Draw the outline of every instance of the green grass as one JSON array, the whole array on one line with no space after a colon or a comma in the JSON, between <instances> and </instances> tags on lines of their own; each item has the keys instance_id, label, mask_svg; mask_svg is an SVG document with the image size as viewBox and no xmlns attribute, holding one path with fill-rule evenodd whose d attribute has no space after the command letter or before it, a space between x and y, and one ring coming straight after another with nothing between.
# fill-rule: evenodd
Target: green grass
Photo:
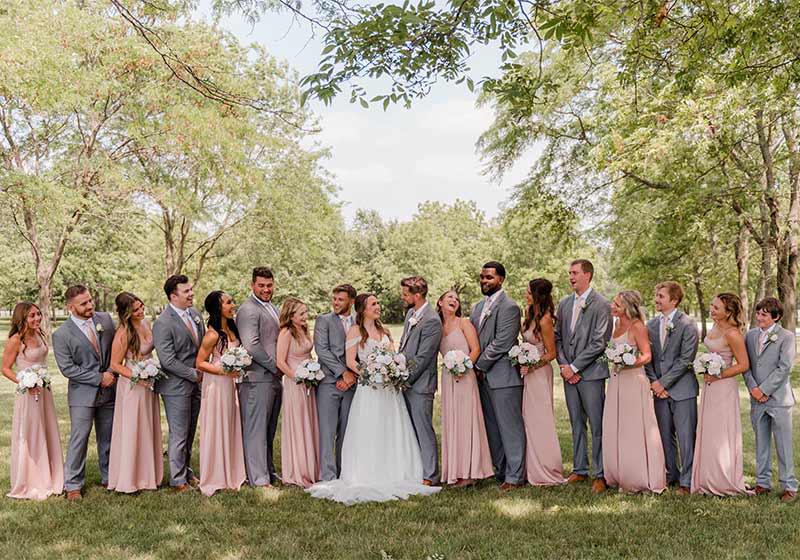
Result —
<instances>
[{"instance_id":1,"label":"green grass","mask_svg":"<svg viewBox=\"0 0 800 560\"><path fill-rule=\"evenodd\" d=\"M0 498L0 556L7 558L181 558L209 559L292 558L394 558L423 559L437 555L446 558L726 558L796 558L800 549L800 504L782 505L775 494L756 498L679 498L670 491L659 497L622 495L610 492L598 497L591 495L588 484L548 489L528 488L505 494L489 481L471 490L445 490L432 498L349 507L310 498L298 489L276 489L263 496L249 489L219 493L208 500L197 492L175 495L166 489L134 496L111 494L100 488L94 443L90 444L86 495L80 503L68 503L61 497L39 503ZM4 381L0 385L0 490L4 495L9 489L8 465L14 386ZM571 467L569 427L561 384L557 377L556 397L557 421L566 473ZM747 483L754 483L754 440L749 421L746 393L741 390ZM62 440L65 444L69 429L65 379L57 376L53 385L59 415Z\"/></svg>"}]
</instances>

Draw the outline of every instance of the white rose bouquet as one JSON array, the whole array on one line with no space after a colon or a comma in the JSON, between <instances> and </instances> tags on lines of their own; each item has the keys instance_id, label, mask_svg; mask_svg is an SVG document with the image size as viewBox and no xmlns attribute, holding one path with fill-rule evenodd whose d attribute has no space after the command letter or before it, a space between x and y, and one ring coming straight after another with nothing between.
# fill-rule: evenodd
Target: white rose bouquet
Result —
<instances>
[{"instance_id":1,"label":"white rose bouquet","mask_svg":"<svg viewBox=\"0 0 800 560\"><path fill-rule=\"evenodd\" d=\"M18 394L26 394L29 389L39 388L50 389L51 381L48 371L44 365L35 364L18 372L17 375L18 384L17 391ZM35 399L38 403L38 394L36 394Z\"/></svg>"},{"instance_id":2,"label":"white rose bouquet","mask_svg":"<svg viewBox=\"0 0 800 560\"><path fill-rule=\"evenodd\" d=\"M166 379L167 375L159 368L159 364L154 359L150 358L145 360L133 362L129 365L132 372L131 383L132 385L136 385L141 381L151 383L151 390L153 390L152 383L159 380Z\"/></svg>"},{"instance_id":3,"label":"white rose bouquet","mask_svg":"<svg viewBox=\"0 0 800 560\"><path fill-rule=\"evenodd\" d=\"M473 368L472 360L462 350L450 350L445 354L442 369L443 373L451 374L458 383L460 378L469 370Z\"/></svg>"},{"instance_id":4,"label":"white rose bouquet","mask_svg":"<svg viewBox=\"0 0 800 560\"><path fill-rule=\"evenodd\" d=\"M376 345L368 354L366 362L360 365L359 378L359 383L376 389L381 386L390 386L399 391L403 391L408 388L409 370L405 356L400 353L396 353L381 345Z\"/></svg>"},{"instance_id":5,"label":"white rose bouquet","mask_svg":"<svg viewBox=\"0 0 800 560\"><path fill-rule=\"evenodd\" d=\"M519 345L513 346L508 353L508 358L513 366L531 366L539 362L542 357L540 351L535 345L528 342L524 342Z\"/></svg>"},{"instance_id":6,"label":"white rose bouquet","mask_svg":"<svg viewBox=\"0 0 800 560\"><path fill-rule=\"evenodd\" d=\"M706 374L717 377L721 376L722 372L725 368L725 363L723 358L718 353L700 353L696 358L693 364L693 368L696 374L704 375Z\"/></svg>"},{"instance_id":7,"label":"white rose bouquet","mask_svg":"<svg viewBox=\"0 0 800 560\"><path fill-rule=\"evenodd\" d=\"M321 368L320 364L316 361L311 359L306 359L295 369L295 384L304 384L307 389L307 395L310 395L310 389L318 386L320 382L324 379L325 375Z\"/></svg>"},{"instance_id":8,"label":"white rose bouquet","mask_svg":"<svg viewBox=\"0 0 800 560\"><path fill-rule=\"evenodd\" d=\"M618 343L610 342L608 345L602 358L605 362L609 364L615 369L620 369L633 366L635 364L638 352L630 345L626 343Z\"/></svg>"},{"instance_id":9,"label":"white rose bouquet","mask_svg":"<svg viewBox=\"0 0 800 560\"><path fill-rule=\"evenodd\" d=\"M236 383L240 383L248 373L244 369L252 364L252 358L246 350L242 346L228 347L219 360L224 372L228 374L238 373L239 377Z\"/></svg>"}]
</instances>

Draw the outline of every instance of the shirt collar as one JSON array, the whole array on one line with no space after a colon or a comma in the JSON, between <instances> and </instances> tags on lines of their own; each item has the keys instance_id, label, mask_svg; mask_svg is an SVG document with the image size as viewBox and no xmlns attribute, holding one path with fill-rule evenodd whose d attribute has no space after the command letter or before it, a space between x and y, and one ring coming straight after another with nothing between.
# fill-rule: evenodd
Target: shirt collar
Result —
<instances>
[{"instance_id":1,"label":"shirt collar","mask_svg":"<svg viewBox=\"0 0 800 560\"><path fill-rule=\"evenodd\" d=\"M771 333L778 325L778 323L776 322L768 329L766 331L762 329L761 331L762 335L765 335Z\"/></svg>"},{"instance_id":2,"label":"shirt collar","mask_svg":"<svg viewBox=\"0 0 800 560\"><path fill-rule=\"evenodd\" d=\"M414 315L416 318L420 318L423 314L428 306L428 302L426 301L419 309L415 311Z\"/></svg>"},{"instance_id":3,"label":"shirt collar","mask_svg":"<svg viewBox=\"0 0 800 560\"><path fill-rule=\"evenodd\" d=\"M502 288L490 296L486 296L486 302L489 303L494 303L499 296L503 293L503 292Z\"/></svg>"},{"instance_id":4,"label":"shirt collar","mask_svg":"<svg viewBox=\"0 0 800 560\"><path fill-rule=\"evenodd\" d=\"M176 313L181 317L187 316L190 314L189 313L188 309L182 309L176 306L170 302L169 304Z\"/></svg>"},{"instance_id":5,"label":"shirt collar","mask_svg":"<svg viewBox=\"0 0 800 560\"><path fill-rule=\"evenodd\" d=\"M93 317L88 319L83 319L76 316L70 313L70 318L78 327L82 329L89 324L94 325Z\"/></svg>"},{"instance_id":6,"label":"shirt collar","mask_svg":"<svg viewBox=\"0 0 800 560\"><path fill-rule=\"evenodd\" d=\"M675 315L677 311L677 308L675 308L668 314L670 315L664 315L662 312L662 317L666 317L668 323L672 321L673 321Z\"/></svg>"},{"instance_id":7,"label":"shirt collar","mask_svg":"<svg viewBox=\"0 0 800 560\"><path fill-rule=\"evenodd\" d=\"M272 302L266 302L257 297L254 293L251 293L252 297L260 304L265 307L266 307Z\"/></svg>"},{"instance_id":8,"label":"shirt collar","mask_svg":"<svg viewBox=\"0 0 800 560\"><path fill-rule=\"evenodd\" d=\"M586 301L589 295L592 291L592 287L590 287L580 296L579 297L577 293L574 294L576 299L582 301Z\"/></svg>"}]
</instances>

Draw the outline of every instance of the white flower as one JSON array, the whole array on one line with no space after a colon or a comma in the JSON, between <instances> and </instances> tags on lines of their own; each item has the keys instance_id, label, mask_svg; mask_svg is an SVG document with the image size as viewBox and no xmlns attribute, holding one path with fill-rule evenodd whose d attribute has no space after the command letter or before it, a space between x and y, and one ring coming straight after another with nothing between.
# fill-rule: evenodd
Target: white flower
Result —
<instances>
[{"instance_id":1,"label":"white flower","mask_svg":"<svg viewBox=\"0 0 800 560\"><path fill-rule=\"evenodd\" d=\"M409 328L413 328L415 326L419 323L419 319L415 316L413 316L409 319L408 324L409 322Z\"/></svg>"},{"instance_id":2,"label":"white flower","mask_svg":"<svg viewBox=\"0 0 800 560\"><path fill-rule=\"evenodd\" d=\"M98 323L95 326L95 328L98 333L102 333L104 330L104 328L102 324Z\"/></svg>"},{"instance_id":3,"label":"white flower","mask_svg":"<svg viewBox=\"0 0 800 560\"><path fill-rule=\"evenodd\" d=\"M18 385L26 389L30 389L36 387L39 382L39 378L38 374L34 371L30 369L26 369L18 374Z\"/></svg>"},{"instance_id":4,"label":"white flower","mask_svg":"<svg viewBox=\"0 0 800 560\"><path fill-rule=\"evenodd\" d=\"M666 328L667 335L669 335L674 331L675 327L672 321L670 320L667 325Z\"/></svg>"},{"instance_id":5,"label":"white flower","mask_svg":"<svg viewBox=\"0 0 800 560\"><path fill-rule=\"evenodd\" d=\"M773 343L777 341L778 340L778 336L777 334L773 332L768 335L766 343Z\"/></svg>"},{"instance_id":6,"label":"white flower","mask_svg":"<svg viewBox=\"0 0 800 560\"><path fill-rule=\"evenodd\" d=\"M632 366L635 362L636 360L635 356L631 353L626 353L622 355L622 360L624 364L628 366Z\"/></svg>"},{"instance_id":7,"label":"white flower","mask_svg":"<svg viewBox=\"0 0 800 560\"><path fill-rule=\"evenodd\" d=\"M588 305L586 301L587 300L581 300L579 306L581 311L585 311L587 309Z\"/></svg>"},{"instance_id":8,"label":"white flower","mask_svg":"<svg viewBox=\"0 0 800 560\"><path fill-rule=\"evenodd\" d=\"M194 315L193 320L198 326L201 322L201 321L200 317Z\"/></svg>"},{"instance_id":9,"label":"white flower","mask_svg":"<svg viewBox=\"0 0 800 560\"><path fill-rule=\"evenodd\" d=\"M513 358L517 357L521 354L522 350L522 348L518 345L514 345L511 349L508 354L508 356Z\"/></svg>"}]
</instances>

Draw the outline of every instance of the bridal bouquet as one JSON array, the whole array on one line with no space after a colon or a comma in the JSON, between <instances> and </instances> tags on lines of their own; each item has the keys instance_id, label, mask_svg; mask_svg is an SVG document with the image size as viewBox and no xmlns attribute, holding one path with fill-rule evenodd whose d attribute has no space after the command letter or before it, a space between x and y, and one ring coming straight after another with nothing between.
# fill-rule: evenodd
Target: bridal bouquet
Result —
<instances>
[{"instance_id":1,"label":"bridal bouquet","mask_svg":"<svg viewBox=\"0 0 800 560\"><path fill-rule=\"evenodd\" d=\"M321 368L320 364L316 361L311 359L306 359L295 369L295 384L304 384L307 389L307 397L310 393L310 389L318 386L320 382L324 379L325 375Z\"/></svg>"},{"instance_id":2,"label":"bridal bouquet","mask_svg":"<svg viewBox=\"0 0 800 560\"><path fill-rule=\"evenodd\" d=\"M17 374L18 385L17 390L17 394L26 394L28 390L36 387L49 389L51 382L49 374L45 366L37 364L24 369ZM35 395L35 399L38 403L38 395Z\"/></svg>"},{"instance_id":3,"label":"bridal bouquet","mask_svg":"<svg viewBox=\"0 0 800 560\"><path fill-rule=\"evenodd\" d=\"M168 376L163 371L159 369L159 365L153 358L131 363L130 368L133 374L131 378L131 384L136 386L140 381L153 382L164 379ZM151 390L153 390L153 386L151 384Z\"/></svg>"},{"instance_id":4,"label":"bridal bouquet","mask_svg":"<svg viewBox=\"0 0 800 560\"><path fill-rule=\"evenodd\" d=\"M467 371L473 368L472 360L462 350L449 350L444 357L444 363L442 367L442 371L453 376L457 382Z\"/></svg>"},{"instance_id":5,"label":"bridal bouquet","mask_svg":"<svg viewBox=\"0 0 800 560\"><path fill-rule=\"evenodd\" d=\"M541 354L539 350L535 345L528 342L523 342L522 344L513 346L508 353L508 356L512 366L532 366L541 360Z\"/></svg>"},{"instance_id":6,"label":"bridal bouquet","mask_svg":"<svg viewBox=\"0 0 800 560\"><path fill-rule=\"evenodd\" d=\"M607 347L604 355L602 359L613 367L619 369L632 366L636 362L637 352L632 346L626 343L618 343L610 342Z\"/></svg>"},{"instance_id":7,"label":"bridal bouquet","mask_svg":"<svg viewBox=\"0 0 800 560\"><path fill-rule=\"evenodd\" d=\"M717 377L721 376L722 372L725 368L725 363L722 357L716 353L701 353L696 358L693 364L693 368L696 374L706 374Z\"/></svg>"},{"instance_id":8,"label":"bridal bouquet","mask_svg":"<svg viewBox=\"0 0 800 560\"><path fill-rule=\"evenodd\" d=\"M408 388L409 370L405 356L400 353L396 353L385 347L377 345L369 353L366 360L360 367L359 383L376 389L380 386L392 386L395 390L402 391Z\"/></svg>"},{"instance_id":9,"label":"bridal bouquet","mask_svg":"<svg viewBox=\"0 0 800 560\"><path fill-rule=\"evenodd\" d=\"M252 358L246 350L242 346L228 347L221 357L220 361L223 371L228 374L239 372L239 377L236 383L241 383L243 379L247 376L246 367L250 366L252 362Z\"/></svg>"}]
</instances>

